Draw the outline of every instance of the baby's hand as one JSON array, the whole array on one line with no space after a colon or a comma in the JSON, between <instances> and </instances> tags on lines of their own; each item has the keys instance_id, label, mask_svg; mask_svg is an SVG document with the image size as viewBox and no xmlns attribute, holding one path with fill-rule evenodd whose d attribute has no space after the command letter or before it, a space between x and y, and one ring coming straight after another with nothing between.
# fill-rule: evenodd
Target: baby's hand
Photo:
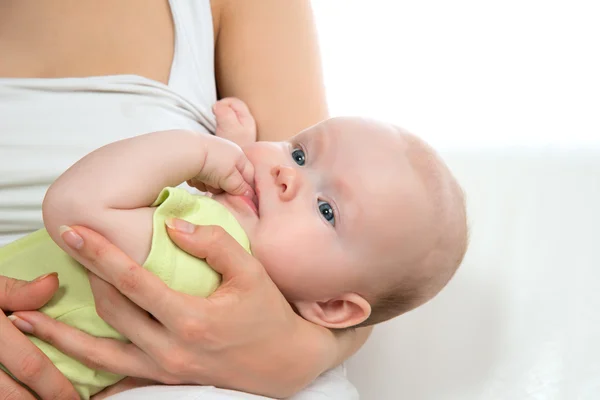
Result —
<instances>
[{"instance_id":1,"label":"baby's hand","mask_svg":"<svg viewBox=\"0 0 600 400\"><path fill-rule=\"evenodd\" d=\"M215 114L217 123L216 136L229 140L242 147L256 141L257 137L256 123L245 103L237 98L230 97L219 100L213 107L213 113Z\"/></svg>"},{"instance_id":2,"label":"baby's hand","mask_svg":"<svg viewBox=\"0 0 600 400\"><path fill-rule=\"evenodd\" d=\"M205 158L200 173L193 178L187 181L189 185L196 188L201 191L207 191L216 194L224 191L234 195L243 195L250 196L253 194L254 178L254 168L240 147L236 144L230 141L216 137L210 136L206 136Z\"/></svg>"}]
</instances>

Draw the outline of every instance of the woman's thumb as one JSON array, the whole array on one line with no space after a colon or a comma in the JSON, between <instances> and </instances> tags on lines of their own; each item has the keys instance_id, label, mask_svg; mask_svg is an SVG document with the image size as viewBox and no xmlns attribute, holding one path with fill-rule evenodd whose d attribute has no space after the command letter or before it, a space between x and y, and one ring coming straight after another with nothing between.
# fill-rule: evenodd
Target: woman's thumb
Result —
<instances>
[{"instance_id":1,"label":"woman's thumb","mask_svg":"<svg viewBox=\"0 0 600 400\"><path fill-rule=\"evenodd\" d=\"M50 300L58 288L58 280L57 273L51 273L40 276L31 282L0 276L0 310L20 311L37 310Z\"/></svg>"}]
</instances>

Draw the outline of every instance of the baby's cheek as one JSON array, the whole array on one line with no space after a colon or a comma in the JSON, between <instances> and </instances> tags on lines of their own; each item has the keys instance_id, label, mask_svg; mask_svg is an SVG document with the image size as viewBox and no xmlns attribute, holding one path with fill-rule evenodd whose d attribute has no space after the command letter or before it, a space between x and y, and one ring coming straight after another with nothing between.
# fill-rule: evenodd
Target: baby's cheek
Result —
<instances>
[{"instance_id":1,"label":"baby's cheek","mask_svg":"<svg viewBox=\"0 0 600 400\"><path fill-rule=\"evenodd\" d=\"M260 261L267 272L272 278L280 274L280 270L285 269L286 261L289 258L282 246L286 244L281 242L280 238L276 235L268 235L265 237L255 237L252 241L251 247L253 255Z\"/></svg>"},{"instance_id":2,"label":"baby's cheek","mask_svg":"<svg viewBox=\"0 0 600 400\"><path fill-rule=\"evenodd\" d=\"M292 239L288 239L278 235L271 235L269 240L260 242L253 251L256 258L260 261L270 277L282 292L288 299L296 297L303 292L304 281L308 280L306 267L309 263L307 259L308 253L297 247Z\"/></svg>"},{"instance_id":3,"label":"baby's cheek","mask_svg":"<svg viewBox=\"0 0 600 400\"><path fill-rule=\"evenodd\" d=\"M304 217L302 210L286 214L279 213L276 219L262 221L260 229L251 240L253 253L263 265L272 279L288 300L309 298L318 286L324 284L323 280L328 280L332 264L337 265L339 260L335 255L339 247L335 234L328 232L320 221Z\"/></svg>"}]
</instances>

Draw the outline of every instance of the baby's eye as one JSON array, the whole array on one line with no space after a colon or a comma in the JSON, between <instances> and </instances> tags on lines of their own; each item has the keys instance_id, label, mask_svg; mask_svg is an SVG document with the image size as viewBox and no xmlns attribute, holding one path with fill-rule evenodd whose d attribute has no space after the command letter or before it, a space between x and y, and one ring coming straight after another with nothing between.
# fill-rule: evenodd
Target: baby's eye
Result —
<instances>
[{"instance_id":1,"label":"baby's eye","mask_svg":"<svg viewBox=\"0 0 600 400\"><path fill-rule=\"evenodd\" d=\"M304 152L301 148L297 148L292 151L291 155L294 160L299 166L303 166L305 163L306 157Z\"/></svg>"},{"instance_id":2,"label":"baby's eye","mask_svg":"<svg viewBox=\"0 0 600 400\"><path fill-rule=\"evenodd\" d=\"M324 201L318 201L318 205L319 211L324 218L330 223L334 226L335 226L335 218L334 211L332 207L328 202Z\"/></svg>"}]
</instances>

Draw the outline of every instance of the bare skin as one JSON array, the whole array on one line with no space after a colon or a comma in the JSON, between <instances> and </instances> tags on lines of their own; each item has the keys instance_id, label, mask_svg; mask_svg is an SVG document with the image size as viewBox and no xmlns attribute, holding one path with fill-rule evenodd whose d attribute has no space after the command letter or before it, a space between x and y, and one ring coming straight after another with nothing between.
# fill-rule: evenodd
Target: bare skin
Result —
<instances>
[{"instance_id":1,"label":"bare skin","mask_svg":"<svg viewBox=\"0 0 600 400\"><path fill-rule=\"evenodd\" d=\"M80 399L70 382L52 365L49 359L34 346L17 328L23 328L20 324L13 325L5 313L13 311L35 310L47 303L58 288L58 278L54 275L42 276L31 282L22 281L0 276L0 348L0 364L12 372L15 377L27 385L44 399ZM0 399L34 399L33 395L24 388L16 383L8 374L0 370Z\"/></svg>"},{"instance_id":2,"label":"bare skin","mask_svg":"<svg viewBox=\"0 0 600 400\"><path fill-rule=\"evenodd\" d=\"M174 51L173 21L167 0L91 1L57 0L50 3L33 0L5 0L0 3L0 51L3 56L0 65L0 77L24 77L47 78L99 76L118 74L135 74L167 84ZM248 105L257 121L259 140L282 140L327 117L327 111L315 30L307 21L312 21L309 2L297 0L289 2L269 0L238 2L231 0L211 0L216 51L216 69L219 97L233 96L243 99Z\"/></svg>"},{"instance_id":3,"label":"bare skin","mask_svg":"<svg viewBox=\"0 0 600 400\"><path fill-rule=\"evenodd\" d=\"M98 75L135 74L164 83L168 81L174 48L173 22L167 0L92 1L58 0L51 2L39 2L35 0L5 0L0 3L0 77L39 78L82 77ZM220 97L234 96L245 100L256 119L259 140L283 140L306 127L326 118L327 112L315 31L309 1L257 0L253 1L211 0L215 40L217 85ZM337 365L360 348L370 333L369 327L341 335L332 341L324 330L311 338L325 344L329 340L337 351L326 364L325 369ZM316 371L310 371L310 361L305 372L279 370L292 385L273 391L268 379L252 391L283 397L290 395L304 386L324 367L321 362L314 362ZM58 372L34 348L25 346L23 350L43 372L42 377L49 377ZM38 392L43 399L55 398L54 394L67 389L62 381L50 380L57 383L52 393ZM3 378L0 387L17 392L21 387ZM17 377L23 371L23 365L16 365L12 371ZM101 293L100 282L93 286L96 294ZM0 325L7 323L6 317L0 315ZM56 335L61 334L61 328L52 326ZM278 381L281 377L273 375L270 381ZM118 329L120 323L107 321ZM112 296L124 298L117 292ZM4 352L4 346L0 346L0 353Z\"/></svg>"}]
</instances>

